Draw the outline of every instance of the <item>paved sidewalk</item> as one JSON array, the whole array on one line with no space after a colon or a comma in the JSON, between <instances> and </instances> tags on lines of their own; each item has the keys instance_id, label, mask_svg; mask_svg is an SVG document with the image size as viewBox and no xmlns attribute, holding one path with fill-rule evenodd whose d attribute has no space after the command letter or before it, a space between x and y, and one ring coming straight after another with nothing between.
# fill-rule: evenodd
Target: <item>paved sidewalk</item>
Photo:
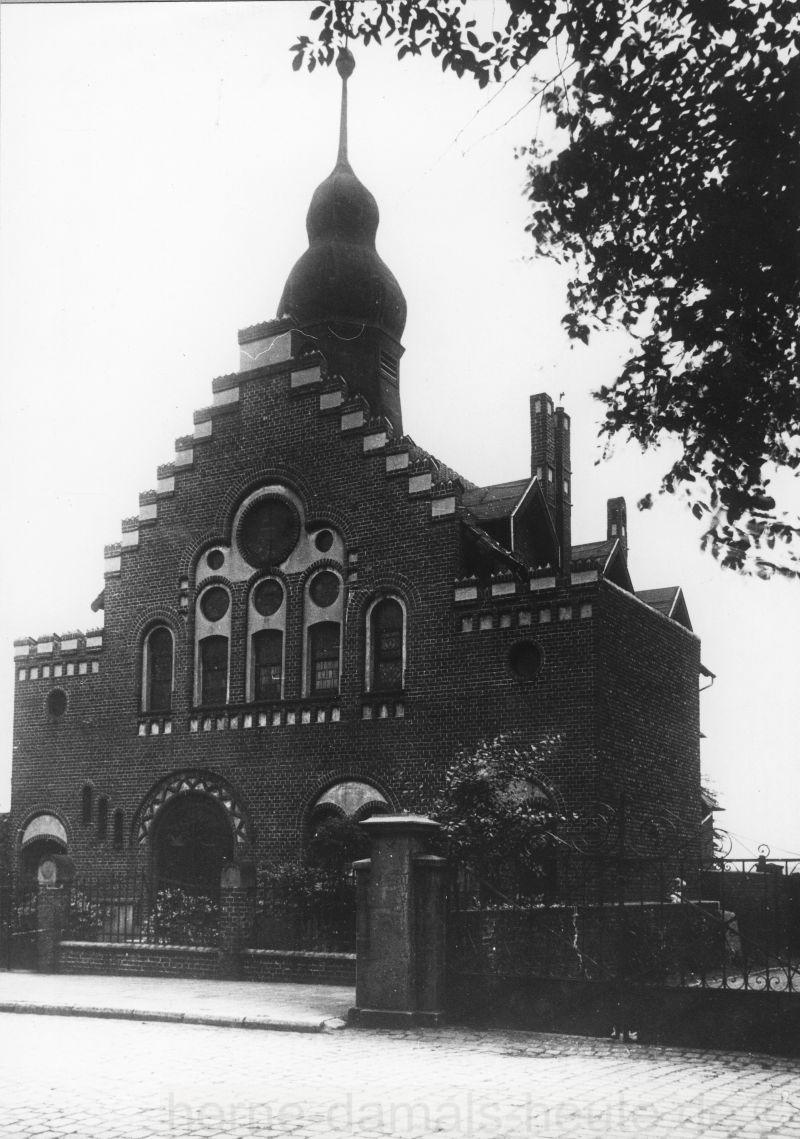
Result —
<instances>
[{"instance_id":1,"label":"paved sidewalk","mask_svg":"<svg viewBox=\"0 0 800 1139\"><path fill-rule=\"evenodd\" d=\"M354 1004L354 991L346 986L193 980L188 979L32 973L0 971L0 1012L99 1017L110 1019L147 1020L229 1027L307 1032L329 1031L344 1027L348 1010Z\"/></svg>"}]
</instances>

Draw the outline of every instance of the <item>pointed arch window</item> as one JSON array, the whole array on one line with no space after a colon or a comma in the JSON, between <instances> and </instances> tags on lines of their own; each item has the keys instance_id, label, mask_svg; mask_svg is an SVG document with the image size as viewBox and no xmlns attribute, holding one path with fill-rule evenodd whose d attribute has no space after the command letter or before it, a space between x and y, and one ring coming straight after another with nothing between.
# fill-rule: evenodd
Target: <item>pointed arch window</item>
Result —
<instances>
[{"instance_id":1,"label":"pointed arch window","mask_svg":"<svg viewBox=\"0 0 800 1139\"><path fill-rule=\"evenodd\" d=\"M282 689L283 635L282 630L266 629L253 634L252 640L254 679L254 697L255 701L281 700Z\"/></svg>"},{"instance_id":2,"label":"pointed arch window","mask_svg":"<svg viewBox=\"0 0 800 1139\"><path fill-rule=\"evenodd\" d=\"M405 656L405 611L401 602L395 597L384 597L374 603L368 613L367 626L367 684L370 691L398 691L404 687Z\"/></svg>"},{"instance_id":3,"label":"pointed arch window","mask_svg":"<svg viewBox=\"0 0 800 1139\"><path fill-rule=\"evenodd\" d=\"M218 705L227 703L228 675L228 637L214 635L203 638L200 642L200 701L202 705Z\"/></svg>"},{"instance_id":4,"label":"pointed arch window","mask_svg":"<svg viewBox=\"0 0 800 1139\"><path fill-rule=\"evenodd\" d=\"M150 712L167 712L171 710L174 670L174 645L172 633L166 626L158 626L150 631L145 641L143 657L143 710Z\"/></svg>"},{"instance_id":5,"label":"pointed arch window","mask_svg":"<svg viewBox=\"0 0 800 1139\"><path fill-rule=\"evenodd\" d=\"M340 672L340 626L338 622L327 621L314 624L309 629L309 688L312 695L338 693Z\"/></svg>"}]
</instances>

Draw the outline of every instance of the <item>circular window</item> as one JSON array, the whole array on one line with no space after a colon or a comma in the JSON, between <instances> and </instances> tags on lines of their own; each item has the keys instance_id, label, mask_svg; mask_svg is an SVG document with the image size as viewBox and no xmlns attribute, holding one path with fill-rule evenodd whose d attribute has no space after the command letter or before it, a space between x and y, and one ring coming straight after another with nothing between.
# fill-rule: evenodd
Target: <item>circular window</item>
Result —
<instances>
[{"instance_id":1,"label":"circular window","mask_svg":"<svg viewBox=\"0 0 800 1139\"><path fill-rule=\"evenodd\" d=\"M314 577L311 583L309 592L312 600L319 608L326 608L333 604L339 596L340 584L338 577L332 571L323 571Z\"/></svg>"},{"instance_id":2,"label":"circular window","mask_svg":"<svg viewBox=\"0 0 800 1139\"><path fill-rule=\"evenodd\" d=\"M229 597L227 591L220 587L212 587L204 592L200 601L201 613L210 621L215 622L221 619L227 613L229 606Z\"/></svg>"},{"instance_id":3,"label":"circular window","mask_svg":"<svg viewBox=\"0 0 800 1139\"><path fill-rule=\"evenodd\" d=\"M215 571L221 568L224 563L225 558L223 552L219 550L211 550L206 557L206 563L209 569Z\"/></svg>"},{"instance_id":4,"label":"circular window","mask_svg":"<svg viewBox=\"0 0 800 1139\"><path fill-rule=\"evenodd\" d=\"M536 677L541 668L542 662L542 651L539 645L530 641L522 641L513 645L509 651L508 658L509 665L513 673L519 678L525 680L530 680Z\"/></svg>"},{"instance_id":5,"label":"circular window","mask_svg":"<svg viewBox=\"0 0 800 1139\"><path fill-rule=\"evenodd\" d=\"M325 553L329 551L333 544L334 538L333 533L329 530L325 529L318 532L315 536L314 543L318 551Z\"/></svg>"},{"instance_id":6,"label":"circular window","mask_svg":"<svg viewBox=\"0 0 800 1139\"><path fill-rule=\"evenodd\" d=\"M67 705L67 695L62 689L54 689L48 695L46 699L46 706L48 714L54 717L60 717L64 715Z\"/></svg>"},{"instance_id":7,"label":"circular window","mask_svg":"<svg viewBox=\"0 0 800 1139\"><path fill-rule=\"evenodd\" d=\"M259 583L253 594L253 604L259 614L266 617L271 616L277 612L283 603L283 588L277 580L271 579Z\"/></svg>"},{"instance_id":8,"label":"circular window","mask_svg":"<svg viewBox=\"0 0 800 1139\"><path fill-rule=\"evenodd\" d=\"M300 518L293 504L281 498L271 497L258 500L245 511L240 524L238 534L239 543L247 563L260 568L280 564L286 560L298 541L300 530Z\"/></svg>"}]
</instances>

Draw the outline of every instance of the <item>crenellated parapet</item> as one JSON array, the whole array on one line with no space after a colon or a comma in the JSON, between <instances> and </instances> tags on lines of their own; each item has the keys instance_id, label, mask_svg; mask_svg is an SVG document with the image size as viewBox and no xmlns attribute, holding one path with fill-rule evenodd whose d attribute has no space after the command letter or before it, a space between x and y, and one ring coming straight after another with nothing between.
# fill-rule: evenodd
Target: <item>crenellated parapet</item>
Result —
<instances>
[{"instance_id":1,"label":"crenellated parapet","mask_svg":"<svg viewBox=\"0 0 800 1139\"><path fill-rule=\"evenodd\" d=\"M35 639L31 637L18 638L14 642L14 657L18 683L95 675L100 671L99 657L103 648L103 628L95 628L85 632L71 631L61 634L47 634Z\"/></svg>"}]
</instances>

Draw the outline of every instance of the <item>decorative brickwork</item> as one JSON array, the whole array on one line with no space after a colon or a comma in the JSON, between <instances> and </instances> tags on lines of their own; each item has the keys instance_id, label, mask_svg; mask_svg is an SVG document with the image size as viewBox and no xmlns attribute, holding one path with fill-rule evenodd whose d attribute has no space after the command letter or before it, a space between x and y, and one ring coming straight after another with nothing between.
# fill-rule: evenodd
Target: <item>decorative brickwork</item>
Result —
<instances>
[{"instance_id":1,"label":"decorative brickwork","mask_svg":"<svg viewBox=\"0 0 800 1139\"><path fill-rule=\"evenodd\" d=\"M176 440L174 459L158 468L156 489L141 493L139 516L123 521L121 539L105 549L104 629L16 640L15 743L10 830L13 860L21 865L24 826L46 811L61 819L78 871L123 870L131 860L151 858L160 807L177 794L212 796L225 810L237 858L244 852L260 867L295 859L303 848L305 811L335 771L383 788L399 811L425 809L457 751L500 733L517 732L527 740L560 737L546 777L572 811L626 792L632 812L670 806L687 838L700 821L697 684L700 645L676 607L667 614L633 595L625 563L626 525L622 499L609 506L609 536L601 542L570 548L571 465L568 416L544 393L531 397L531 473L510 484L477 488L401 433L399 370L400 307L388 326L371 328L356 351L334 313L293 320L284 315L239 333L243 369L212 381L213 403L194 414L193 433ZM370 691L369 608L388 592L403 608L401 689ZM174 639L172 682L162 676L156 708L147 704L145 645L156 624L170 628ZM87 786L132 825L122 845L81 821L82 789ZM266 575L279 581L285 595L277 624L253 607L254 588ZM254 657L254 632L278 629L282 655ZM336 600L308 585L324 566L342 579ZM214 583L226 592L225 615L199 605L200 591ZM537 669L513 669L509 650L527 640ZM296 278L287 295L300 313L313 305ZM56 686L67 696L62 714L48 714L47 695ZM352 170L330 193L347 193Z\"/></svg>"}]
</instances>

